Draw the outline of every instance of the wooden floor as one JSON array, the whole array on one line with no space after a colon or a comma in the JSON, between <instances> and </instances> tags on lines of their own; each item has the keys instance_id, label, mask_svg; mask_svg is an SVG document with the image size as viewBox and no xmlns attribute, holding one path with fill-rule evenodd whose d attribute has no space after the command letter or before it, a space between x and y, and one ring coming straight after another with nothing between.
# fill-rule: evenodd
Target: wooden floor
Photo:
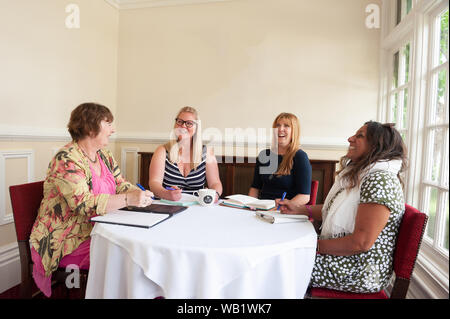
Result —
<instances>
[{"instance_id":1,"label":"wooden floor","mask_svg":"<svg viewBox=\"0 0 450 319\"><path fill-rule=\"evenodd\" d=\"M52 288L52 294L50 298L47 298L44 294L40 294L34 298L39 299L81 299L79 289L72 289L68 290L64 286L60 286ZM0 299L20 299L20 285L11 288L7 290L0 294ZM37 287L34 287L33 291L37 291Z\"/></svg>"}]
</instances>

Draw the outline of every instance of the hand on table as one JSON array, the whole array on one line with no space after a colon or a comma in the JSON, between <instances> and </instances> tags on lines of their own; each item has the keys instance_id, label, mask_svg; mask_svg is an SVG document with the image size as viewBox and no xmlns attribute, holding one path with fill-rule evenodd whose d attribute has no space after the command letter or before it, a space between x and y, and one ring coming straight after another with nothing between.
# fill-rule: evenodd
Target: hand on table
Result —
<instances>
[{"instance_id":1,"label":"hand on table","mask_svg":"<svg viewBox=\"0 0 450 319\"><path fill-rule=\"evenodd\" d=\"M131 191L127 193L127 199L128 205L132 206L143 207L149 206L152 202L152 198L154 194L148 190L143 191L141 190L134 190L136 191Z\"/></svg>"}]
</instances>

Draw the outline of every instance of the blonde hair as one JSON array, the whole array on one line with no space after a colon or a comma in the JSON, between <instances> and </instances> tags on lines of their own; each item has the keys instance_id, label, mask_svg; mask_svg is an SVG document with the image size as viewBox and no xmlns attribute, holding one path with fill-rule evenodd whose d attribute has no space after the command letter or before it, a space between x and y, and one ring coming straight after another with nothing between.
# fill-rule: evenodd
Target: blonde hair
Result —
<instances>
[{"instance_id":1,"label":"blonde hair","mask_svg":"<svg viewBox=\"0 0 450 319\"><path fill-rule=\"evenodd\" d=\"M200 164L202 160L202 145L201 122L198 113L193 107L186 106L181 108L176 117L178 117L182 113L190 113L195 116L196 124L196 130L192 138L191 143L192 147L192 151L190 155L190 159L191 169L196 169ZM173 163L178 163L180 154L179 153L179 146L175 135L172 130L171 138L164 146L167 151L169 155L169 160ZM174 124L174 128L177 126Z\"/></svg>"},{"instance_id":2,"label":"blonde hair","mask_svg":"<svg viewBox=\"0 0 450 319\"><path fill-rule=\"evenodd\" d=\"M283 112L278 115L275 119L273 123L272 128L276 128L277 123L282 119L287 120L291 129L291 140L285 153L282 161L275 175L290 175L291 170L293 166L293 159L296 153L300 148L300 126L298 118L292 113L287 113ZM275 147L275 143L272 143L273 147ZM272 150L276 152L278 150Z\"/></svg>"}]
</instances>

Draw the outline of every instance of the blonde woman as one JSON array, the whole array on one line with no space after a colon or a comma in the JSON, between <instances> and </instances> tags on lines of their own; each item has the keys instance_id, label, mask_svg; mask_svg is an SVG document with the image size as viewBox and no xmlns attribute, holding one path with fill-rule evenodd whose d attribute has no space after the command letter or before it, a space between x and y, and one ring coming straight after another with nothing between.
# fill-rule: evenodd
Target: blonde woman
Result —
<instances>
[{"instance_id":1,"label":"blonde woman","mask_svg":"<svg viewBox=\"0 0 450 319\"><path fill-rule=\"evenodd\" d=\"M217 161L211 149L202 144L201 129L201 122L197 112L194 108L186 106L179 111L175 119L174 130L174 138L167 143L158 147L153 154L149 170L149 184L150 188L155 195L161 198L176 201L181 200L181 193L192 194L200 189L207 187L216 191L216 200L217 202L222 192L222 185L219 176Z\"/></svg>"},{"instance_id":2,"label":"blonde woman","mask_svg":"<svg viewBox=\"0 0 450 319\"><path fill-rule=\"evenodd\" d=\"M284 192L286 192L286 198L300 205L308 204L310 198L311 180L312 171L308 156L299 146L300 132L300 127L298 119L294 114L288 113L281 113L275 119L272 126L274 130L274 142L271 149L263 150L258 156L255 169L253 182L249 191L249 195L261 199L273 199L282 198Z\"/></svg>"}]
</instances>

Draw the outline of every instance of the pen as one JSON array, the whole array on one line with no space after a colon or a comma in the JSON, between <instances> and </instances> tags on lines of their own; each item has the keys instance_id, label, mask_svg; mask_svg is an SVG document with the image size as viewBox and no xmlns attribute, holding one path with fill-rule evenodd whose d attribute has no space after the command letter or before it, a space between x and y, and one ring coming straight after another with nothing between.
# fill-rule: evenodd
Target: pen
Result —
<instances>
[{"instance_id":1,"label":"pen","mask_svg":"<svg viewBox=\"0 0 450 319\"><path fill-rule=\"evenodd\" d=\"M286 193L285 191L282 196L281 201L283 201L285 199ZM277 210L280 210L280 203L277 208Z\"/></svg>"},{"instance_id":2,"label":"pen","mask_svg":"<svg viewBox=\"0 0 450 319\"><path fill-rule=\"evenodd\" d=\"M136 185L142 190L145 191L145 189L141 184L137 183ZM155 200L155 198L156 197L152 196L152 199Z\"/></svg>"},{"instance_id":3,"label":"pen","mask_svg":"<svg viewBox=\"0 0 450 319\"><path fill-rule=\"evenodd\" d=\"M165 189L170 190L177 190L175 188L171 187L165 187Z\"/></svg>"}]
</instances>

